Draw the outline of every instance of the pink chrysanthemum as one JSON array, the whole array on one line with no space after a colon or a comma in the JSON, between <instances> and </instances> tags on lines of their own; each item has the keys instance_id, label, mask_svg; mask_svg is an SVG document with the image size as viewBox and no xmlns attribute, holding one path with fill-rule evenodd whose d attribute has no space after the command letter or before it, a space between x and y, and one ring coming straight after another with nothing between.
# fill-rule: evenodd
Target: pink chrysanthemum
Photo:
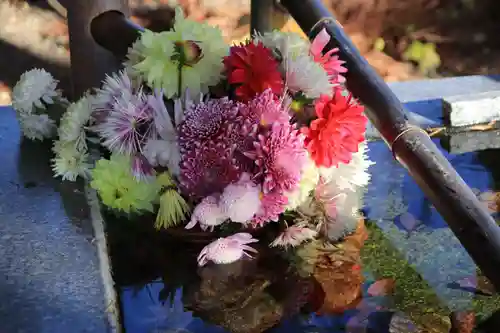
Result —
<instances>
[{"instance_id":1,"label":"pink chrysanthemum","mask_svg":"<svg viewBox=\"0 0 500 333\"><path fill-rule=\"evenodd\" d=\"M336 86L345 82L345 79L342 74L347 72L347 70L343 65L345 62L339 59L338 55L334 55L340 50L338 48L334 48L327 52L328 53L323 54L323 50L328 43L330 41L331 37L325 29L322 29L318 35L316 36L311 44L310 53L314 59L314 61L322 65L329 77L332 84Z\"/></svg>"},{"instance_id":2,"label":"pink chrysanthemum","mask_svg":"<svg viewBox=\"0 0 500 333\"><path fill-rule=\"evenodd\" d=\"M283 194L277 191L265 194L261 193L261 207L259 211L256 215L252 222L252 226L257 227L261 227L266 223L270 221L278 221L279 217L285 210L288 203L288 198Z\"/></svg>"},{"instance_id":3,"label":"pink chrysanthemum","mask_svg":"<svg viewBox=\"0 0 500 333\"><path fill-rule=\"evenodd\" d=\"M225 123L229 120L234 118L238 113L240 107L240 104L230 100L227 98L222 98L220 99L212 99L198 104L194 104L185 111L184 120L179 126L179 135L180 141L187 145L191 143L198 143L204 140L207 140L219 134Z\"/></svg>"},{"instance_id":4,"label":"pink chrysanthemum","mask_svg":"<svg viewBox=\"0 0 500 333\"><path fill-rule=\"evenodd\" d=\"M203 266L210 261L216 264L228 264L236 261L245 256L249 258L254 258L250 253L256 253L258 251L248 245L249 244L259 242L248 233L238 233L227 237L218 239L203 248L197 259L199 266Z\"/></svg>"},{"instance_id":5,"label":"pink chrysanthemum","mask_svg":"<svg viewBox=\"0 0 500 333\"><path fill-rule=\"evenodd\" d=\"M252 121L263 126L269 126L275 123L286 123L290 122L290 116L288 112L288 108L284 101L274 94L271 89L266 89L263 93L259 94L248 103L248 107L242 110L242 113L246 113L245 116Z\"/></svg>"},{"instance_id":6,"label":"pink chrysanthemum","mask_svg":"<svg viewBox=\"0 0 500 333\"><path fill-rule=\"evenodd\" d=\"M282 232L270 245L272 247L282 247L286 248L291 247L295 247L309 240L313 239L318 235L317 231L306 227L297 225L292 225L294 226L289 227Z\"/></svg>"},{"instance_id":7,"label":"pink chrysanthemum","mask_svg":"<svg viewBox=\"0 0 500 333\"><path fill-rule=\"evenodd\" d=\"M259 136L258 141L254 143L254 150L245 154L254 160L259 170L254 177L254 180L263 184L263 192L266 194L273 191L290 191L295 189L300 181L302 168L307 161L307 154L303 143L304 137L291 124L287 123L281 124L277 123L272 125L271 129L265 134Z\"/></svg>"},{"instance_id":8,"label":"pink chrysanthemum","mask_svg":"<svg viewBox=\"0 0 500 333\"><path fill-rule=\"evenodd\" d=\"M214 193L221 193L226 186L239 179L241 172L233 156L231 147L227 143L210 140L191 147L188 149L181 149L180 178L180 182L183 190L186 194L195 198L200 198L208 196Z\"/></svg>"}]
</instances>

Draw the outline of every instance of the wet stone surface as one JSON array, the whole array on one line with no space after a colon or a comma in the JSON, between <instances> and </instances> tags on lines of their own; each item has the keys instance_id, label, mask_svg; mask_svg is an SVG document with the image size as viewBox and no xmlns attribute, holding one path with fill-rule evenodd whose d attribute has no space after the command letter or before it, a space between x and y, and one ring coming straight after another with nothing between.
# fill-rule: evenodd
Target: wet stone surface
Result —
<instances>
[{"instance_id":1,"label":"wet stone surface","mask_svg":"<svg viewBox=\"0 0 500 333\"><path fill-rule=\"evenodd\" d=\"M0 332L13 333L95 333L108 332L103 288L96 249L92 243L92 225L82 186L64 184L53 178L50 168L50 143L26 142L22 140L13 109L2 107L0 111L0 149L1 153L0 176Z\"/></svg>"}]
</instances>

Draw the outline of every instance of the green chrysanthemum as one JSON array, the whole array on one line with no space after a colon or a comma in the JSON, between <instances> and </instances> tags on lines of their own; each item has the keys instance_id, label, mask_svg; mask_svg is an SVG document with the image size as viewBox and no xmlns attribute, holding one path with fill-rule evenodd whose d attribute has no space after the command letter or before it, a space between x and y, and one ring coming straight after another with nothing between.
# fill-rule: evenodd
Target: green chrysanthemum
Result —
<instances>
[{"instance_id":1,"label":"green chrysanthemum","mask_svg":"<svg viewBox=\"0 0 500 333\"><path fill-rule=\"evenodd\" d=\"M186 19L181 9L176 7L174 30L157 33L147 30L143 32L140 39L129 52L127 65L132 67L132 71L142 75L149 85L156 89L163 89L166 98L182 95L188 89L191 96L197 96L201 93L207 93L209 87L219 83L223 67L222 58L228 54L229 48L224 41L220 29L205 24Z\"/></svg>"},{"instance_id":2,"label":"green chrysanthemum","mask_svg":"<svg viewBox=\"0 0 500 333\"><path fill-rule=\"evenodd\" d=\"M110 160L104 159L100 159L92 171L92 178L91 187L97 190L103 203L108 207L128 213L145 211L154 212L154 205L158 200L161 187L157 181L145 182L136 180L132 174L131 169L131 161L129 157L115 154Z\"/></svg>"}]
</instances>

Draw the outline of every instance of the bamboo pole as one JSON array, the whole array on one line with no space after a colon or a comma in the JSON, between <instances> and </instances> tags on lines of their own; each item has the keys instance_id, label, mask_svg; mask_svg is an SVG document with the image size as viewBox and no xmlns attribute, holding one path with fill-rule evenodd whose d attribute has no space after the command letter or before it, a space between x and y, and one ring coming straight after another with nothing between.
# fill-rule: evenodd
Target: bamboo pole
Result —
<instances>
[{"instance_id":1,"label":"bamboo pole","mask_svg":"<svg viewBox=\"0 0 500 333\"><path fill-rule=\"evenodd\" d=\"M70 43L71 70L73 87L73 97L77 98L89 89L98 87L105 76L105 74L116 70L120 64L112 53L98 45L94 40L90 31L90 25L93 19L102 13L112 11L120 12L127 16L129 15L128 0L69 0L64 3L67 10L67 14ZM117 39L122 38L118 34L111 37Z\"/></svg>"}]
</instances>

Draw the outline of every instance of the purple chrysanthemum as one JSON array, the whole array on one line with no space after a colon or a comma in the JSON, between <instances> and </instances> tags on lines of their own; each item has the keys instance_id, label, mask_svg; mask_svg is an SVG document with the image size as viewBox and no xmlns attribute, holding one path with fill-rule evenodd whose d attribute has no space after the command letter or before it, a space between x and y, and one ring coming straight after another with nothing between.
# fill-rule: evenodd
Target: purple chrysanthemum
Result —
<instances>
[{"instance_id":1,"label":"purple chrysanthemum","mask_svg":"<svg viewBox=\"0 0 500 333\"><path fill-rule=\"evenodd\" d=\"M307 162L307 153L303 144L303 137L290 123L275 123L267 133L263 135L259 135L258 141L254 143L254 150L245 154L249 157L253 159L255 164L258 168L258 172L254 176L255 181L262 182L264 193L290 191L294 190L298 186L301 176L301 172L305 163Z\"/></svg>"},{"instance_id":2,"label":"purple chrysanthemum","mask_svg":"<svg viewBox=\"0 0 500 333\"><path fill-rule=\"evenodd\" d=\"M143 155L137 155L133 157L132 162L132 173L136 179L147 179L150 177L155 175L155 171L153 167Z\"/></svg>"},{"instance_id":3,"label":"purple chrysanthemum","mask_svg":"<svg viewBox=\"0 0 500 333\"><path fill-rule=\"evenodd\" d=\"M196 144L205 140L209 140L218 135L228 121L235 118L242 104L230 100L227 98L222 98L220 99L212 99L198 104L194 104L185 111L184 120L179 126L179 139L181 144L181 148L187 148L192 144Z\"/></svg>"},{"instance_id":4,"label":"purple chrysanthemum","mask_svg":"<svg viewBox=\"0 0 500 333\"><path fill-rule=\"evenodd\" d=\"M123 100L128 101L132 99L134 95L134 88L131 80L125 70L123 70L118 73L115 73L110 76L108 74L103 82L102 88L97 90L95 97L93 100L93 105L94 111L93 115L98 125L105 120L109 112L111 111L116 100Z\"/></svg>"},{"instance_id":5,"label":"purple chrysanthemum","mask_svg":"<svg viewBox=\"0 0 500 333\"><path fill-rule=\"evenodd\" d=\"M273 94L271 89L267 89L262 93L258 95L249 102L247 107L241 112L244 112L246 117L253 122L262 126L269 126L275 123L289 123L291 118L288 112L288 106L286 100L281 100L277 95Z\"/></svg>"},{"instance_id":6,"label":"purple chrysanthemum","mask_svg":"<svg viewBox=\"0 0 500 333\"><path fill-rule=\"evenodd\" d=\"M241 171L233 157L233 153L231 147L226 143L222 141L217 142L209 140L181 151L180 176L180 182L183 190L190 196L196 198L200 198L208 196L214 193L221 193L226 186L240 178Z\"/></svg>"},{"instance_id":7,"label":"purple chrysanthemum","mask_svg":"<svg viewBox=\"0 0 500 333\"><path fill-rule=\"evenodd\" d=\"M154 110L147 101L147 96L140 92L130 100L120 99L116 99L104 122L97 127L97 131L104 141L103 145L107 147L111 152L123 154L129 156L133 156L141 152L143 145L150 139L156 139L158 134L154 124Z\"/></svg>"}]
</instances>

